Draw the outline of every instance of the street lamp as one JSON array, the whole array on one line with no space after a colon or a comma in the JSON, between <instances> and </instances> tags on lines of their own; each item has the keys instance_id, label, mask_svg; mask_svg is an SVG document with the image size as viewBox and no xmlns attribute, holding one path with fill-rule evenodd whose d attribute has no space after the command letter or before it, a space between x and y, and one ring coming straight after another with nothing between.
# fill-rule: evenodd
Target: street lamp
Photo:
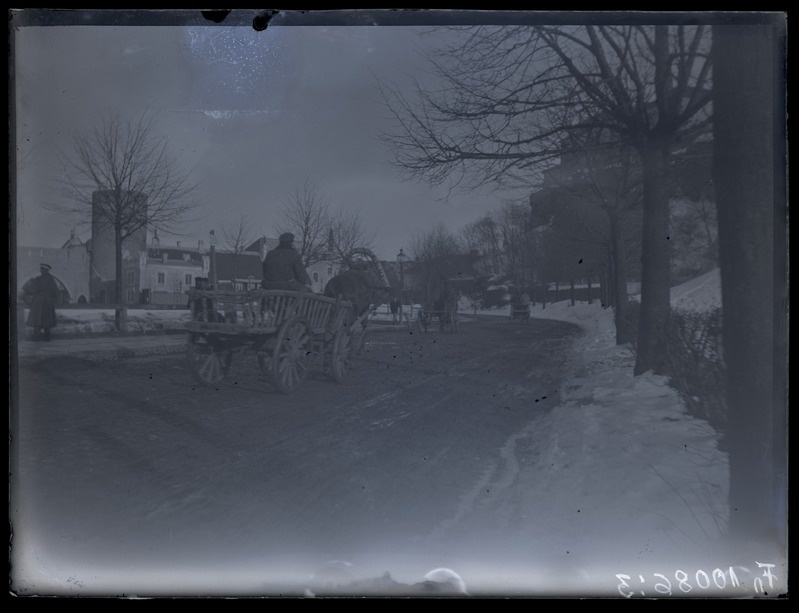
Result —
<instances>
[{"instance_id":1,"label":"street lamp","mask_svg":"<svg viewBox=\"0 0 799 613\"><path fill-rule=\"evenodd\" d=\"M217 243L217 239L214 230L210 230L209 245L210 243L210 258L211 280L212 285L213 289L217 289L217 271L215 259L215 252Z\"/></svg>"},{"instance_id":2,"label":"street lamp","mask_svg":"<svg viewBox=\"0 0 799 613\"><path fill-rule=\"evenodd\" d=\"M407 257L404 253L402 247L396 257L396 261L399 263L400 279L400 290L399 294L400 310L400 316L399 320L400 324L402 324L404 309L403 295L404 287L404 272L403 267L404 263L407 259Z\"/></svg>"}]
</instances>

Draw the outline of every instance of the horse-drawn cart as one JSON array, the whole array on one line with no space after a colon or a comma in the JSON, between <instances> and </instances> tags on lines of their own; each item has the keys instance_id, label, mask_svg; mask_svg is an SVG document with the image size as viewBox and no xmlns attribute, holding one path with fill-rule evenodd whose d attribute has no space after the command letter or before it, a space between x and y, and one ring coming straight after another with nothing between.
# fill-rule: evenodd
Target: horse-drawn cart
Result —
<instances>
[{"instance_id":1,"label":"horse-drawn cart","mask_svg":"<svg viewBox=\"0 0 799 613\"><path fill-rule=\"evenodd\" d=\"M453 302L446 305L437 305L441 307L434 310L427 310L423 309L418 312L417 319L417 327L420 332L425 332L437 322L440 331L456 332L458 328L458 318L457 303Z\"/></svg>"},{"instance_id":2,"label":"horse-drawn cart","mask_svg":"<svg viewBox=\"0 0 799 613\"><path fill-rule=\"evenodd\" d=\"M530 317L530 302L524 302L522 303L511 303L511 312L510 314L511 320L519 320L521 323L528 324Z\"/></svg>"},{"instance_id":3,"label":"horse-drawn cart","mask_svg":"<svg viewBox=\"0 0 799 613\"><path fill-rule=\"evenodd\" d=\"M230 368L234 354L251 352L256 355L261 371L285 394L293 392L303 381L314 358L321 359L326 372L337 382L343 381L350 367L350 360L362 344L363 322L354 316L350 302L310 293L268 290L236 291L190 290L188 294L192 310L192 319L186 326L188 333L187 359L190 370L197 381L205 385L215 385L224 379Z\"/></svg>"}]
</instances>

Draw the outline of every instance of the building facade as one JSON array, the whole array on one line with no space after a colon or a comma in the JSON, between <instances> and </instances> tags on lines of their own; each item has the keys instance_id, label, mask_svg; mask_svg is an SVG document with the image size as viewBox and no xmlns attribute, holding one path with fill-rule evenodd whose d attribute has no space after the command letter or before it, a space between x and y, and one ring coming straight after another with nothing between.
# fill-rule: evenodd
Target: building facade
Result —
<instances>
[{"instance_id":1,"label":"building facade","mask_svg":"<svg viewBox=\"0 0 799 613\"><path fill-rule=\"evenodd\" d=\"M186 292L194 286L197 278L212 278L214 263L218 287L241 290L260 288L262 279L262 263L266 253L279 242L275 239L261 238L241 253L211 250L200 240L196 246L162 245L155 232L151 241L142 248L140 237L124 246L122 267L123 283L123 301L127 306L146 305L181 307L187 304ZM18 288L39 274L39 267L42 262L49 264L61 291L60 304L83 304L107 305L115 303L115 274L111 275L114 259L113 250L108 251L108 237L102 234L99 244L94 237L84 243L73 233L61 248L17 247ZM320 261L307 268L314 292L322 293L329 280L339 272L339 266L331 261ZM101 253L107 254L101 266L98 258Z\"/></svg>"},{"instance_id":2,"label":"building facade","mask_svg":"<svg viewBox=\"0 0 799 613\"><path fill-rule=\"evenodd\" d=\"M146 251L138 255L138 260L135 264L131 261L124 271L126 278L126 298L132 299L130 303L148 304L166 306L181 306L188 303L184 293L195 285L195 280L199 277L209 277L210 257L205 251L203 242L199 241L196 248L182 246L180 242L173 246L162 246L156 233Z\"/></svg>"}]
</instances>

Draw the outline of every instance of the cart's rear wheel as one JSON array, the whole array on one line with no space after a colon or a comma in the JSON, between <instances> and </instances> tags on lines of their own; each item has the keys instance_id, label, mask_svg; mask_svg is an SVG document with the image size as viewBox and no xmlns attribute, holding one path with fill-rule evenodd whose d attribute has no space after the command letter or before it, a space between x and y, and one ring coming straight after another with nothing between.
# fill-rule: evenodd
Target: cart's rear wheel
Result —
<instances>
[{"instance_id":1,"label":"cart's rear wheel","mask_svg":"<svg viewBox=\"0 0 799 613\"><path fill-rule=\"evenodd\" d=\"M312 352L313 340L309 322L303 317L294 317L285 322L280 328L278 332L271 362L273 382L282 393L289 394L299 387L306 377L309 359Z\"/></svg>"},{"instance_id":2,"label":"cart's rear wheel","mask_svg":"<svg viewBox=\"0 0 799 613\"><path fill-rule=\"evenodd\" d=\"M341 328L336 333L333 340L332 349L330 357L329 372L332 378L337 382L341 383L344 379L350 368L354 336L345 328Z\"/></svg>"},{"instance_id":3,"label":"cart's rear wheel","mask_svg":"<svg viewBox=\"0 0 799 613\"><path fill-rule=\"evenodd\" d=\"M198 337L189 342L187 349L187 360L191 373L198 382L207 386L215 385L223 380L229 371L232 361L232 353L221 348L204 337Z\"/></svg>"}]
</instances>

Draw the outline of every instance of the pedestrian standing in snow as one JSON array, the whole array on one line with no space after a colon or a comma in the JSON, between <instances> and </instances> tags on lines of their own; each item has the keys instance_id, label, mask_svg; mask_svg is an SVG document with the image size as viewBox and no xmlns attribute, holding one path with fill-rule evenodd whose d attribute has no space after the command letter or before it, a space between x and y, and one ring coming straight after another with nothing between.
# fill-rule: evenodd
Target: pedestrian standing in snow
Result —
<instances>
[{"instance_id":1,"label":"pedestrian standing in snow","mask_svg":"<svg viewBox=\"0 0 799 613\"><path fill-rule=\"evenodd\" d=\"M392 316L392 323L395 324L397 323L399 310L400 306L399 300L395 297L393 297L390 302L390 309Z\"/></svg>"},{"instance_id":2,"label":"pedestrian standing in snow","mask_svg":"<svg viewBox=\"0 0 799 613\"><path fill-rule=\"evenodd\" d=\"M55 307L58 297L58 287L55 280L50 274L51 266L43 262L40 266L40 275L28 281L22 288L23 298L29 308L27 325L33 328L33 340L51 340L51 329L56 326L56 316Z\"/></svg>"}]
</instances>

